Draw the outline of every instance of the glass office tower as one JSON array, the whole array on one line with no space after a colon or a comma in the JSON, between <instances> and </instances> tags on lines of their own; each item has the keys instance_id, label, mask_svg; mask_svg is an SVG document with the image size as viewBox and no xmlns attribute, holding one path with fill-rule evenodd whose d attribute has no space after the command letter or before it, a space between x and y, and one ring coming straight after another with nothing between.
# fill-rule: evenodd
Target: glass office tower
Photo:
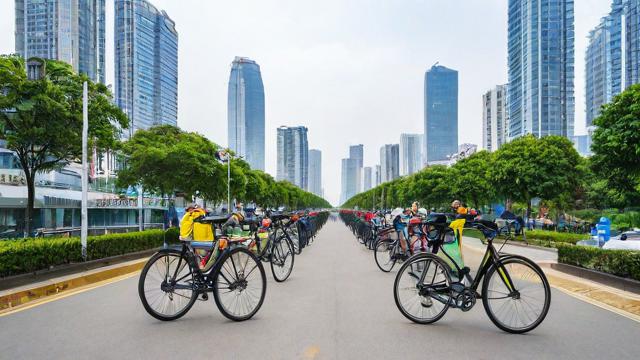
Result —
<instances>
[{"instance_id":1,"label":"glass office tower","mask_svg":"<svg viewBox=\"0 0 640 360\"><path fill-rule=\"evenodd\" d=\"M16 53L27 59L31 57L59 60L69 63L76 72L84 73L94 81L104 83L105 79L104 71L105 67L105 0L15 0L15 45Z\"/></svg>"},{"instance_id":2,"label":"glass office tower","mask_svg":"<svg viewBox=\"0 0 640 360\"><path fill-rule=\"evenodd\" d=\"M132 136L138 129L146 129L152 126L166 124L177 126L178 56L178 36L175 25L166 12L157 10L152 4L145 0L115 0L115 102L128 115L130 122L128 136Z\"/></svg>"},{"instance_id":3,"label":"glass office tower","mask_svg":"<svg viewBox=\"0 0 640 360\"><path fill-rule=\"evenodd\" d=\"M400 176L410 175L422 169L423 162L422 159L422 140L424 136L421 134L401 134L400 143Z\"/></svg>"},{"instance_id":4,"label":"glass office tower","mask_svg":"<svg viewBox=\"0 0 640 360\"><path fill-rule=\"evenodd\" d=\"M436 64L426 72L424 85L425 101L425 121L424 125L425 133L425 145L424 160L427 164L431 162L446 160L449 155L456 153L458 146L458 72L440 65Z\"/></svg>"},{"instance_id":5,"label":"glass office tower","mask_svg":"<svg viewBox=\"0 0 640 360\"><path fill-rule=\"evenodd\" d=\"M491 152L497 150L508 141L509 116L508 111L508 85L498 85L483 95L483 116L482 121L483 137L482 148Z\"/></svg>"},{"instance_id":6,"label":"glass office tower","mask_svg":"<svg viewBox=\"0 0 640 360\"><path fill-rule=\"evenodd\" d=\"M309 168L308 185L308 191L321 197L323 196L322 191L322 154L320 150L314 149L310 149L308 157Z\"/></svg>"},{"instance_id":7,"label":"glass office tower","mask_svg":"<svg viewBox=\"0 0 640 360\"><path fill-rule=\"evenodd\" d=\"M509 0L508 9L508 61L510 121L510 140L529 133L540 137L547 135L573 136L575 110L574 85L574 0Z\"/></svg>"},{"instance_id":8,"label":"glass office tower","mask_svg":"<svg viewBox=\"0 0 640 360\"><path fill-rule=\"evenodd\" d=\"M307 136L308 129L304 126L294 127L281 126L277 130L277 180L285 180L295 185L304 190L307 190L308 186L309 165L308 160L309 154Z\"/></svg>"},{"instance_id":9,"label":"glass office tower","mask_svg":"<svg viewBox=\"0 0 640 360\"><path fill-rule=\"evenodd\" d=\"M249 164L251 168L264 171L265 165L265 108L264 89L259 65L254 61L244 57L236 57L232 64L228 87L228 147L237 154L244 157Z\"/></svg>"}]
</instances>

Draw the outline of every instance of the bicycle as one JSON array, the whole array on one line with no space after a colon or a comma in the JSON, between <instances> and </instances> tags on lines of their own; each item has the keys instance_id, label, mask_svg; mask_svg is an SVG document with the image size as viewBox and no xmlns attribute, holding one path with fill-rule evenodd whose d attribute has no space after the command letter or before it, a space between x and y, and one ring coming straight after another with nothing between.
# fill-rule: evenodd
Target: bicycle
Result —
<instances>
[{"instance_id":1,"label":"bicycle","mask_svg":"<svg viewBox=\"0 0 640 360\"><path fill-rule=\"evenodd\" d=\"M402 262L407 258L401 246L400 232L395 230L392 226L381 231L380 235L388 237L378 239L375 246L374 259L379 269L385 272L390 272L398 261ZM428 222L417 217L411 219L408 224L409 228L408 231L409 239L404 241L408 244L408 250L410 255L414 255L416 244L420 241L420 251L424 253L431 245L432 229L429 228ZM396 233L396 238L392 239L390 235Z\"/></svg>"},{"instance_id":2,"label":"bicycle","mask_svg":"<svg viewBox=\"0 0 640 360\"><path fill-rule=\"evenodd\" d=\"M281 225L281 220L285 218L280 215L275 215L270 217L271 223L265 230L272 227L274 230L267 232L266 238L261 238L259 234L257 222L250 222L252 233L252 237L248 247L251 250L256 254L261 261L269 262L272 274L276 282L283 282L288 279L292 272L295 258L294 251L294 247L292 241L288 238L284 236L276 236L277 230Z\"/></svg>"},{"instance_id":3,"label":"bicycle","mask_svg":"<svg viewBox=\"0 0 640 360\"><path fill-rule=\"evenodd\" d=\"M430 253L421 253L413 256L405 262L398 272L394 284L394 297L397 307L404 316L414 322L424 324L434 323L443 317L449 307L457 308L465 312L474 307L477 298L481 298L487 315L496 326L504 331L512 333L523 333L533 330L545 319L550 306L551 294L548 280L539 266L532 261L522 256L502 254L492 245L498 230L497 224L482 220L466 222L463 227L479 229L487 242L487 248L478 272L474 278L470 276L468 267L460 267L457 263L443 248L446 236L452 235L460 241L460 232L451 228L445 217L429 222L439 232ZM481 295L476 291L482 282Z\"/></svg>"},{"instance_id":4,"label":"bicycle","mask_svg":"<svg viewBox=\"0 0 640 360\"><path fill-rule=\"evenodd\" d=\"M185 315L192 307L201 294L203 302L208 299L207 293L212 292L219 311L227 318L234 321L244 321L254 316L262 305L266 292L266 277L264 268L256 255L240 244L230 239L220 236L215 241L205 243L209 250L209 258L203 268L199 267L194 248L197 242L182 241L180 248L168 248L162 249L152 256L142 269L138 285L139 296L146 311L155 318L164 321L175 320ZM207 217L197 221L211 224L212 227L220 226L227 221L227 217Z\"/></svg>"}]
</instances>

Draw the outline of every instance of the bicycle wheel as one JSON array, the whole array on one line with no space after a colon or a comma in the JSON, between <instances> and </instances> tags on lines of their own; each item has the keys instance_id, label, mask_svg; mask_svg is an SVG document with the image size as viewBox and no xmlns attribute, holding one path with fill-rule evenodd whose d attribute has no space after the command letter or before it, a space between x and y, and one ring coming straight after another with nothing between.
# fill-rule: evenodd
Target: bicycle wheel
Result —
<instances>
[{"instance_id":1,"label":"bicycle wheel","mask_svg":"<svg viewBox=\"0 0 640 360\"><path fill-rule=\"evenodd\" d=\"M422 253L414 256L407 260L399 270L394 283L394 296L397 307L404 316L416 323L427 324L435 322L444 316L449 307L451 281L450 276L451 268L434 254Z\"/></svg>"},{"instance_id":2,"label":"bicycle wheel","mask_svg":"<svg viewBox=\"0 0 640 360\"><path fill-rule=\"evenodd\" d=\"M501 261L502 266L495 264L489 269L483 282L482 295L484 308L488 316L498 328L511 333L525 333L537 327L544 319L549 309L551 294L549 284L544 274L537 264L528 259L518 256L511 256Z\"/></svg>"},{"instance_id":3,"label":"bicycle wheel","mask_svg":"<svg viewBox=\"0 0 640 360\"><path fill-rule=\"evenodd\" d=\"M284 237L283 237L274 244L271 250L271 255L270 264L272 275L277 282L282 282L286 280L292 272L294 261L293 245Z\"/></svg>"},{"instance_id":4,"label":"bicycle wheel","mask_svg":"<svg viewBox=\"0 0 640 360\"><path fill-rule=\"evenodd\" d=\"M188 312L197 299L198 293L195 289L194 282L195 275L193 270L189 265L186 257L182 256L180 252L172 250L155 253L145 265L140 275L138 287L139 296L146 311L152 316L159 320L168 321L178 319Z\"/></svg>"},{"instance_id":5,"label":"bicycle wheel","mask_svg":"<svg viewBox=\"0 0 640 360\"><path fill-rule=\"evenodd\" d=\"M397 260L392 257L394 245L392 241L388 240L382 240L384 241L379 241L375 247L374 256L375 261L378 267L384 272L390 272L393 268Z\"/></svg>"},{"instance_id":6,"label":"bicycle wheel","mask_svg":"<svg viewBox=\"0 0 640 360\"><path fill-rule=\"evenodd\" d=\"M218 308L223 315L229 319L235 321L242 321L250 319L260 308L264 300L266 291L266 277L264 269L259 259L251 252L247 249L242 247L238 247L231 250L224 255L219 266L215 270L213 292L215 301Z\"/></svg>"}]
</instances>

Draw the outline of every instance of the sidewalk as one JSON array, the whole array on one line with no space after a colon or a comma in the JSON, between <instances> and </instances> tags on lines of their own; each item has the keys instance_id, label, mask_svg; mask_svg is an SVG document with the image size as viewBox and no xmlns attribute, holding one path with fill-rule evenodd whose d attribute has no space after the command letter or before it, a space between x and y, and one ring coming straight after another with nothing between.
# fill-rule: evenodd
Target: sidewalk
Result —
<instances>
[{"instance_id":1,"label":"sidewalk","mask_svg":"<svg viewBox=\"0 0 640 360\"><path fill-rule=\"evenodd\" d=\"M591 304L611 311L626 317L640 322L640 294L618 289L603 282L598 282L551 268L552 264L557 264L557 250L550 248L531 247L507 244L502 248L501 252L524 256L538 263L542 268L551 286L569 295ZM479 254L483 254L487 248L479 239L468 237L463 237L463 249ZM502 243L495 243L496 248L500 250ZM471 264L476 267L480 264Z\"/></svg>"}]
</instances>

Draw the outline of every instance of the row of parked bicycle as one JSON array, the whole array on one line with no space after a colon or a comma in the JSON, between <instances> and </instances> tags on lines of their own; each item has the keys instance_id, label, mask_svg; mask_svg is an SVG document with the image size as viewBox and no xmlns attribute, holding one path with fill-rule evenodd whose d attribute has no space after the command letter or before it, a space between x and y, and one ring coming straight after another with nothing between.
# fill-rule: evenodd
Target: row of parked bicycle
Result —
<instances>
[{"instance_id":1,"label":"row of parked bicycle","mask_svg":"<svg viewBox=\"0 0 640 360\"><path fill-rule=\"evenodd\" d=\"M343 222L348 226L360 243L373 252L374 261L382 272L391 272L396 264L402 264L396 275L393 292L397 308L407 318L416 323L427 324L440 320L449 308L456 308L466 312L472 309L478 299L482 300L485 311L493 323L502 330L513 333L525 333L537 327L544 319L549 309L551 295L549 283L541 268L534 262L524 257L503 253L492 244L499 234L511 231L512 223L500 226L493 221L484 220L470 209L460 208L460 203L453 202L452 213L428 213L422 209L397 209L391 212L373 211L342 210L339 215ZM462 247L462 234L465 229L477 229L483 234L487 247L479 267L474 276L464 262Z\"/></svg>"},{"instance_id":2,"label":"row of parked bicycle","mask_svg":"<svg viewBox=\"0 0 640 360\"><path fill-rule=\"evenodd\" d=\"M187 313L198 299L208 301L208 293L212 293L219 311L226 317L237 322L249 319L258 312L265 298L267 284L263 262L269 263L274 280L282 283L292 274L295 256L300 255L303 249L312 244L317 233L327 221L328 212L305 211L288 214L269 212L246 219L243 214L237 213L226 216L206 216L190 209L181 222L181 245L163 248L151 257L141 272L138 288L139 296L146 311L155 318L166 321L180 318Z\"/></svg>"}]
</instances>

